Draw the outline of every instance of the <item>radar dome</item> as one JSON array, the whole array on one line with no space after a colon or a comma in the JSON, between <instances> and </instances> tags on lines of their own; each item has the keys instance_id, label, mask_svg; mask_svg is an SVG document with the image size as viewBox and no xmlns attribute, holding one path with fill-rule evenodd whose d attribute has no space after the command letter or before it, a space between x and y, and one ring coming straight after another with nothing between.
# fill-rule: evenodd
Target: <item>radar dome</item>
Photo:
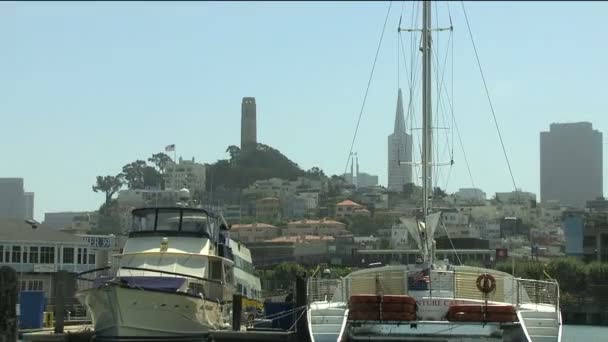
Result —
<instances>
[{"instance_id":1,"label":"radar dome","mask_svg":"<svg viewBox=\"0 0 608 342\"><path fill-rule=\"evenodd\" d=\"M188 189L184 188L178 191L179 197L181 199L186 199L190 198L190 191Z\"/></svg>"}]
</instances>

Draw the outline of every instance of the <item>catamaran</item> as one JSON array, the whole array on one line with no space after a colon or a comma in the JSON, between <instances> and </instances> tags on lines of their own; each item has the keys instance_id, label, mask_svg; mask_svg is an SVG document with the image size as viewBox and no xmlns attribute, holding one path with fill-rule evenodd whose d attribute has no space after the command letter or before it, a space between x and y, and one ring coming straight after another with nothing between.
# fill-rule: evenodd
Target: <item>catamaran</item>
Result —
<instances>
[{"instance_id":1,"label":"catamaran","mask_svg":"<svg viewBox=\"0 0 608 342\"><path fill-rule=\"evenodd\" d=\"M431 203L432 195L432 163L431 46L431 1L424 1L422 15L421 44L422 62L422 146L421 150L422 188L422 209L416 217L400 218L418 247L421 257L415 264L380 266L356 271L341 279L333 280L311 278L308 282L308 293L309 303L307 309L308 328L312 342L339 341L499 341L561 342L562 330L561 313L559 307L559 287L556 281L541 281L517 278L509 274L492 269L451 264L448 260L436 260L434 234L440 220L441 211L433 212Z\"/></svg>"}]
</instances>

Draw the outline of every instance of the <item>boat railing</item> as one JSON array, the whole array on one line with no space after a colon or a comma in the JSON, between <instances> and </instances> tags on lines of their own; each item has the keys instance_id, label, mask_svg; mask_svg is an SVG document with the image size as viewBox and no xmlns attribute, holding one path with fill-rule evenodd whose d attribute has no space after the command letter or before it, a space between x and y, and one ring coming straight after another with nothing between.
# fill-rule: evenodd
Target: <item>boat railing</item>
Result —
<instances>
[{"instance_id":1,"label":"boat railing","mask_svg":"<svg viewBox=\"0 0 608 342\"><path fill-rule=\"evenodd\" d=\"M309 278L307 286L307 299L309 303L314 302L326 301L330 302L335 301L341 301L343 297L342 295L344 287L342 285L342 279L329 279L313 278Z\"/></svg>"},{"instance_id":2,"label":"boat railing","mask_svg":"<svg viewBox=\"0 0 608 342\"><path fill-rule=\"evenodd\" d=\"M517 304L545 304L554 305L557 309L559 306L559 287L557 281L547 281L524 279L517 279Z\"/></svg>"},{"instance_id":3,"label":"boat railing","mask_svg":"<svg viewBox=\"0 0 608 342\"><path fill-rule=\"evenodd\" d=\"M408 284L408 273L403 271L388 271L349 276L344 278L336 279L308 278L308 302L322 301L335 302L346 302L351 295L364 294L407 295L411 291L429 290L430 297L450 297L454 299L462 299L508 303L516 305L525 304L547 304L559 307L559 287L557 282L516 278L512 276L491 272L494 282L494 289L486 295L477 286L477 278L487 272L439 271L432 270L427 284L413 283Z\"/></svg>"},{"instance_id":4,"label":"boat railing","mask_svg":"<svg viewBox=\"0 0 608 342\"><path fill-rule=\"evenodd\" d=\"M77 289L78 291L90 289L96 287L96 281L99 279L110 279L116 275L117 268L111 266L102 267L94 269L79 273L75 275L76 280Z\"/></svg>"}]
</instances>

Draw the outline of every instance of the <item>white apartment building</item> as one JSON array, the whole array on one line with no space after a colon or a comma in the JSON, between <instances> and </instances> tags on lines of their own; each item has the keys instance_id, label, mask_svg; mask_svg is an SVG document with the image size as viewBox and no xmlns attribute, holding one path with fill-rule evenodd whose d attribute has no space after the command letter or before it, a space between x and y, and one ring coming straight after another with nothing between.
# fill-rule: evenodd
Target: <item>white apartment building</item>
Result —
<instances>
[{"instance_id":1,"label":"white apartment building","mask_svg":"<svg viewBox=\"0 0 608 342\"><path fill-rule=\"evenodd\" d=\"M180 157L177 163L169 163L165 171L165 183L167 189L178 190L184 188L188 189L193 194L202 194L206 189L206 165L202 164L196 163L193 156L192 161L184 160Z\"/></svg>"}]
</instances>

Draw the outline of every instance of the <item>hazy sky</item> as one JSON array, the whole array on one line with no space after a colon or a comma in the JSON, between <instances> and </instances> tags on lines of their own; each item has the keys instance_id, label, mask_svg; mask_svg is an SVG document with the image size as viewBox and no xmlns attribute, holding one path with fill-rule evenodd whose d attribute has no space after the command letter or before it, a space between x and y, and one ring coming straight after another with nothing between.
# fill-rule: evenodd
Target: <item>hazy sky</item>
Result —
<instances>
[{"instance_id":1,"label":"hazy sky","mask_svg":"<svg viewBox=\"0 0 608 342\"><path fill-rule=\"evenodd\" d=\"M329 174L342 173L386 12L388 2L225 3L177 2L100 3L0 2L0 144L3 150L0 177L24 177L26 191L35 191L35 216L41 220L45 211L96 210L104 196L91 191L96 175L117 174L127 162L144 158L174 143L180 156L210 163L226 156L226 146L240 143L240 107L242 96L255 96L258 107L258 141L277 148L305 169L318 165ZM539 193L539 131L548 129L551 122L591 121L596 129L608 134L606 49L608 2L468 2L466 7L518 187ZM476 186L490 194L513 190L484 92L459 2L449 4L454 25L454 110ZM397 93L397 28L402 2L394 2L355 148L359 154L362 171L380 175L381 184L386 184L387 136L392 131ZM455 145L455 163L447 187L449 191L471 186L459 145ZM405 2L402 26L409 26L413 4ZM440 23L447 25L447 5L438 5ZM444 32L438 39L444 44L450 34ZM406 88L406 78L402 72L401 86Z\"/></svg>"}]
</instances>

